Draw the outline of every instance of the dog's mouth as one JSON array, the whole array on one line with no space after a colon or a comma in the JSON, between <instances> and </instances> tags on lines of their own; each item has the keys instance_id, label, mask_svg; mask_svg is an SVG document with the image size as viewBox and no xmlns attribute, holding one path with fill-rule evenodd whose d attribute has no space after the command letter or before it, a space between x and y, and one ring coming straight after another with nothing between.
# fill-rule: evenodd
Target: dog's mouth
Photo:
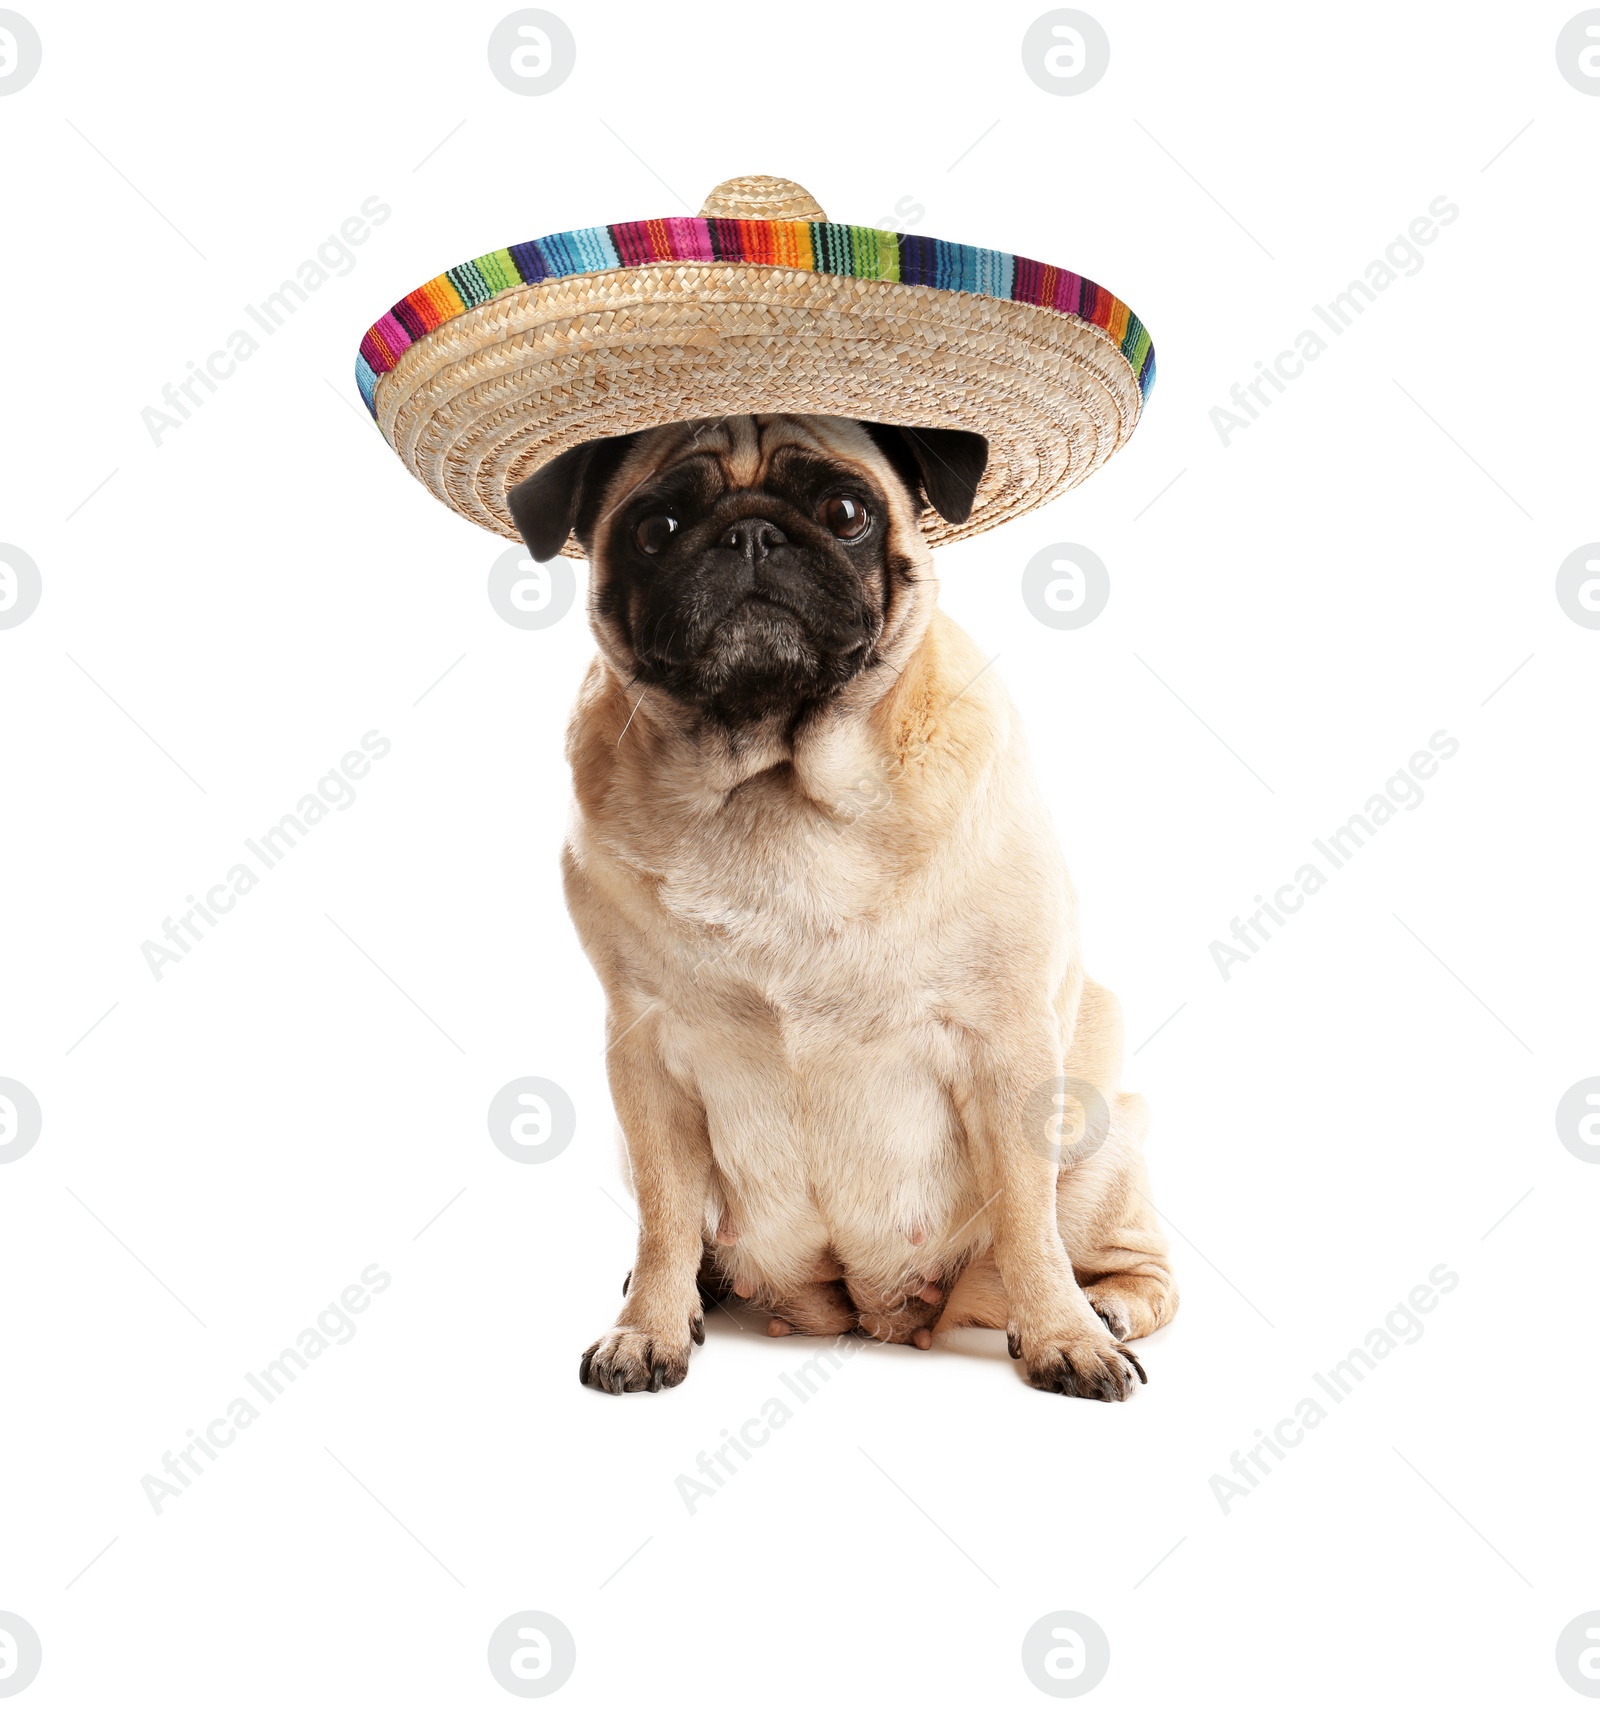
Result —
<instances>
[{"instance_id":1,"label":"dog's mouth","mask_svg":"<svg viewBox=\"0 0 1600 1709\"><path fill-rule=\"evenodd\" d=\"M701 610L654 627L662 633L637 653L641 677L730 724L748 723L816 701L856 676L869 658L874 641L871 625L843 613L823 615L801 609L780 589L760 586L744 589L715 612Z\"/></svg>"},{"instance_id":2,"label":"dog's mouth","mask_svg":"<svg viewBox=\"0 0 1600 1709\"><path fill-rule=\"evenodd\" d=\"M765 622L770 624L791 626L804 634L810 634L813 620L779 591L758 587L744 593L713 626L707 638L707 646L713 646L730 625L746 622Z\"/></svg>"},{"instance_id":3,"label":"dog's mouth","mask_svg":"<svg viewBox=\"0 0 1600 1709\"><path fill-rule=\"evenodd\" d=\"M646 622L638 650L641 661L669 668L687 668L712 658L732 646L748 650L764 635L785 652L797 644L818 658L855 655L871 643L873 626L867 614L852 602L819 601L815 595L777 579L758 578L753 585L735 588L701 589Z\"/></svg>"},{"instance_id":4,"label":"dog's mouth","mask_svg":"<svg viewBox=\"0 0 1600 1709\"><path fill-rule=\"evenodd\" d=\"M758 586L736 595L730 600L727 612L722 621L751 605L764 605L786 611L798 621L802 621L802 614L776 590Z\"/></svg>"},{"instance_id":5,"label":"dog's mouth","mask_svg":"<svg viewBox=\"0 0 1600 1709\"><path fill-rule=\"evenodd\" d=\"M677 656L663 656L658 663L692 680L701 690L788 683L799 689L809 684L825 667L828 654L815 637L807 617L779 595L759 590L742 594L677 652Z\"/></svg>"}]
</instances>

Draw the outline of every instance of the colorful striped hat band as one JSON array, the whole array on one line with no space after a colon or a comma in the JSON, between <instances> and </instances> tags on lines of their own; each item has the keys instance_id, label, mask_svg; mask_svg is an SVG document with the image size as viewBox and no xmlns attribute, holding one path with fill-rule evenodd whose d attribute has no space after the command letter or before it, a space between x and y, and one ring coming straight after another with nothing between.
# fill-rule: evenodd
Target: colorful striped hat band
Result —
<instances>
[{"instance_id":1,"label":"colorful striped hat band","mask_svg":"<svg viewBox=\"0 0 1600 1709\"><path fill-rule=\"evenodd\" d=\"M413 474L450 508L491 531L516 540L505 493L544 463L580 442L679 421L746 413L822 413L910 426L967 428L989 439L990 460L970 519L956 526L929 512L924 529L933 543L971 536L1052 500L1103 464L1132 434L1155 374L1149 333L1121 300L1077 273L996 251L828 221L804 189L783 180L751 176L718 186L700 215L574 230L477 257L413 290L364 335L356 366L359 389L379 428Z\"/></svg>"}]
</instances>

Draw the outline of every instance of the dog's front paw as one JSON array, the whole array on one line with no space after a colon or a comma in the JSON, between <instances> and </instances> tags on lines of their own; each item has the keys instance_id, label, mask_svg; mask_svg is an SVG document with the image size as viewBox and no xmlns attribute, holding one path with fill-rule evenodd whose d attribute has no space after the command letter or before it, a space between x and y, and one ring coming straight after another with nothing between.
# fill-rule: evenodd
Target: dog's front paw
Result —
<instances>
[{"instance_id":1,"label":"dog's front paw","mask_svg":"<svg viewBox=\"0 0 1600 1709\"><path fill-rule=\"evenodd\" d=\"M679 1385L687 1375L690 1347L687 1335L680 1343L634 1328L618 1325L587 1349L580 1363L580 1382L613 1394L659 1390ZM703 1339L703 1331L695 1339Z\"/></svg>"},{"instance_id":2,"label":"dog's front paw","mask_svg":"<svg viewBox=\"0 0 1600 1709\"><path fill-rule=\"evenodd\" d=\"M1021 1337L1013 1327L1008 1329L1008 1344L1013 1357L1021 1360L1029 1384L1047 1392L1110 1402L1127 1400L1147 1377L1136 1355L1106 1335L1067 1334L1036 1339Z\"/></svg>"}]
</instances>

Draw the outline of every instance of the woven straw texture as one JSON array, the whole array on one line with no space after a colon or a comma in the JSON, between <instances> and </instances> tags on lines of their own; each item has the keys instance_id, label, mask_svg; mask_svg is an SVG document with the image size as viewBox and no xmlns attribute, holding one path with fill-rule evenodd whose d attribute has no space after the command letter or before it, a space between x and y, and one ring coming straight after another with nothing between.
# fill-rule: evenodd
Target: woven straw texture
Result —
<instances>
[{"instance_id":1,"label":"woven straw texture","mask_svg":"<svg viewBox=\"0 0 1600 1709\"><path fill-rule=\"evenodd\" d=\"M1153 369L1148 337L1124 306L1086 280L1081 300L1097 319L999 295L796 266L703 258L646 261L514 284L445 318L395 354L389 347L410 335L385 318L363 342L364 394L385 437L418 480L460 515L511 540L518 538L504 502L507 490L551 458L581 441L684 420L738 413L813 413L976 431L990 442L990 461L969 521L952 526L929 511L924 528L933 543L971 536L1050 501L1101 466L1133 433ZM872 272L899 271L896 235L849 227L775 223L813 218L814 203L798 185L751 178L718 186L697 225L735 223L746 249L754 233L769 255L793 234L792 254L809 259L829 233L884 240L878 252L852 236L849 254L865 253ZM1017 270L1037 265L999 256Z\"/></svg>"},{"instance_id":2,"label":"woven straw texture","mask_svg":"<svg viewBox=\"0 0 1600 1709\"><path fill-rule=\"evenodd\" d=\"M826 221L826 216L810 193L791 181L763 175L735 177L720 184L709 194L701 211L701 217L739 218L744 219Z\"/></svg>"}]
</instances>

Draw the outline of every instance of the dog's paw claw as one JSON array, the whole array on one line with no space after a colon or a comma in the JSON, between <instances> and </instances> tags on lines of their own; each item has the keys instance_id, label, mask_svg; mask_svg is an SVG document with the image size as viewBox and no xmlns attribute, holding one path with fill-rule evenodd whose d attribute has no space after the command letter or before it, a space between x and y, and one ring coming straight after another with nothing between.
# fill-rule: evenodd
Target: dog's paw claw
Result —
<instances>
[{"instance_id":1,"label":"dog's paw claw","mask_svg":"<svg viewBox=\"0 0 1600 1709\"><path fill-rule=\"evenodd\" d=\"M1042 1391L1108 1402L1124 1401L1147 1379L1136 1357L1114 1341L1086 1336L1046 1341L1022 1353L1027 1382Z\"/></svg>"},{"instance_id":2,"label":"dog's paw claw","mask_svg":"<svg viewBox=\"0 0 1600 1709\"><path fill-rule=\"evenodd\" d=\"M647 1391L654 1392L680 1384L687 1373L689 1350L687 1344L680 1349L657 1340L641 1330L618 1325L585 1351L580 1366L580 1382L612 1394Z\"/></svg>"},{"instance_id":3,"label":"dog's paw claw","mask_svg":"<svg viewBox=\"0 0 1600 1709\"><path fill-rule=\"evenodd\" d=\"M1132 1324L1125 1309L1117 1301L1090 1299L1097 1315L1105 1325L1114 1340L1121 1344L1131 1337Z\"/></svg>"}]
</instances>

